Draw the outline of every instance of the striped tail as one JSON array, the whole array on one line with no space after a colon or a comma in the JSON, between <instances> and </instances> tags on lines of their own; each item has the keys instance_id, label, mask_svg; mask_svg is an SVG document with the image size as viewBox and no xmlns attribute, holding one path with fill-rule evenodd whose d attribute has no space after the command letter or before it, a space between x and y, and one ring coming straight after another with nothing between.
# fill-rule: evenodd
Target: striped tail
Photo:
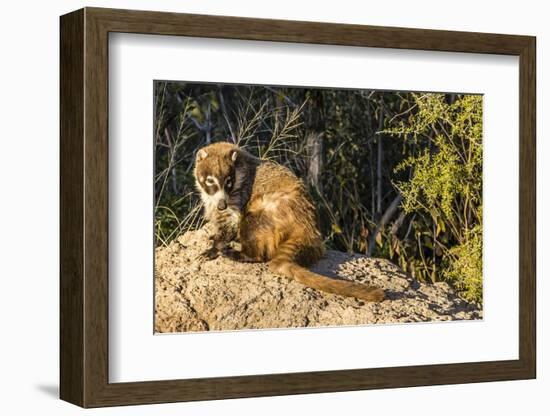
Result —
<instances>
[{"instance_id":1,"label":"striped tail","mask_svg":"<svg viewBox=\"0 0 550 416\"><path fill-rule=\"evenodd\" d=\"M274 273L293 279L306 286L324 292L349 297L353 297L371 302L379 302L383 301L385 297L384 290L380 288L350 281L333 279L313 272L293 262L282 250L269 263L270 270Z\"/></svg>"}]
</instances>

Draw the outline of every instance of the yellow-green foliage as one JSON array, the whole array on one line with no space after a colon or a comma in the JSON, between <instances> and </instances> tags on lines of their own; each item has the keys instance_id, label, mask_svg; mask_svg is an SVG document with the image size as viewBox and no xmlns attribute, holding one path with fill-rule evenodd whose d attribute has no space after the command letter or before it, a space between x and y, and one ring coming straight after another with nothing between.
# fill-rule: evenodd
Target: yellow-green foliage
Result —
<instances>
[{"instance_id":1,"label":"yellow-green foliage","mask_svg":"<svg viewBox=\"0 0 550 416\"><path fill-rule=\"evenodd\" d=\"M422 237L423 244L434 248L434 255L430 258L422 257L425 274L435 270L436 262L441 265L439 269L443 278L450 281L469 301L482 302L482 97L473 95L463 96L449 105L444 94L414 95L417 108L407 120L400 121L396 127L390 128L385 132L403 137L408 145L419 149L398 165L395 172L409 171L409 179L394 183L403 196L403 208L408 213L424 214L416 230ZM433 281L439 280L430 274Z\"/></svg>"},{"instance_id":2,"label":"yellow-green foliage","mask_svg":"<svg viewBox=\"0 0 550 416\"><path fill-rule=\"evenodd\" d=\"M443 269L444 277L453 282L455 286L467 300L480 303L482 299L482 281L481 277L482 265L482 231L481 226L477 226L467 232L467 238L461 244L450 249L448 255L448 263L447 267Z\"/></svg>"}]
</instances>

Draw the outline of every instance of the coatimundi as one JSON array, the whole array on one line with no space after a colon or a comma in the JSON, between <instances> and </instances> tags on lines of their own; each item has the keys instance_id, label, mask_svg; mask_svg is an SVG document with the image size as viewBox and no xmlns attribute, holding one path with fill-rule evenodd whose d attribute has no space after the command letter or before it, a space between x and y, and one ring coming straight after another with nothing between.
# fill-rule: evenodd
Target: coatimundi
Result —
<instances>
[{"instance_id":1,"label":"coatimundi","mask_svg":"<svg viewBox=\"0 0 550 416\"><path fill-rule=\"evenodd\" d=\"M223 253L240 261L257 262L267 262L272 272L295 280L307 286L324 292L378 302L384 300L384 291L379 288L344 280L334 279L314 273L305 268L319 260L323 254L322 239L317 225L315 209L302 182L288 168L272 162L262 161L235 145L225 142L219 142L200 149L197 153L194 173L197 186L204 204L206 219L214 225L211 248L202 255L212 259ZM241 251L230 250L227 245L234 240L240 241Z\"/></svg>"}]
</instances>

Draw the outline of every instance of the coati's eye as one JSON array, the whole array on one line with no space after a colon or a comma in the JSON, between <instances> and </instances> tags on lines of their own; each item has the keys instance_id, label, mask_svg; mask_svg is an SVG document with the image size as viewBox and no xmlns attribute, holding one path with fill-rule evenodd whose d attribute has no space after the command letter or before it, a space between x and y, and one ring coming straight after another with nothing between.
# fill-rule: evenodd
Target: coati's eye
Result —
<instances>
[{"instance_id":1,"label":"coati's eye","mask_svg":"<svg viewBox=\"0 0 550 416\"><path fill-rule=\"evenodd\" d=\"M228 177L226 180L226 184L225 184L227 189L231 189L233 185L231 177Z\"/></svg>"},{"instance_id":2,"label":"coati's eye","mask_svg":"<svg viewBox=\"0 0 550 416\"><path fill-rule=\"evenodd\" d=\"M210 176L209 175L206 179L205 184L208 186L213 186L215 183L214 179Z\"/></svg>"}]
</instances>

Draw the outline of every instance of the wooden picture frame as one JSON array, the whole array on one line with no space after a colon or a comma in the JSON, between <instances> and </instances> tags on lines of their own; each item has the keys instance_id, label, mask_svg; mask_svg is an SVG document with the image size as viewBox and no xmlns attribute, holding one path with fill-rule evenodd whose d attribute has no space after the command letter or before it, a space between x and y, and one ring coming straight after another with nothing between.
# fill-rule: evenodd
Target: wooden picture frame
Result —
<instances>
[{"instance_id":1,"label":"wooden picture frame","mask_svg":"<svg viewBox=\"0 0 550 416\"><path fill-rule=\"evenodd\" d=\"M60 228L60 395L62 399L83 407L91 407L344 391L536 378L536 284L535 267L536 263L535 114L536 99L535 80L535 37L521 36L275 20L92 8L86 8L62 16L60 20L61 107ZM109 383L108 372L108 36L110 32L305 43L509 55L519 56L520 75L519 86L519 158L520 162L519 205L519 360L514 360L297 373L122 383Z\"/></svg>"}]
</instances>

